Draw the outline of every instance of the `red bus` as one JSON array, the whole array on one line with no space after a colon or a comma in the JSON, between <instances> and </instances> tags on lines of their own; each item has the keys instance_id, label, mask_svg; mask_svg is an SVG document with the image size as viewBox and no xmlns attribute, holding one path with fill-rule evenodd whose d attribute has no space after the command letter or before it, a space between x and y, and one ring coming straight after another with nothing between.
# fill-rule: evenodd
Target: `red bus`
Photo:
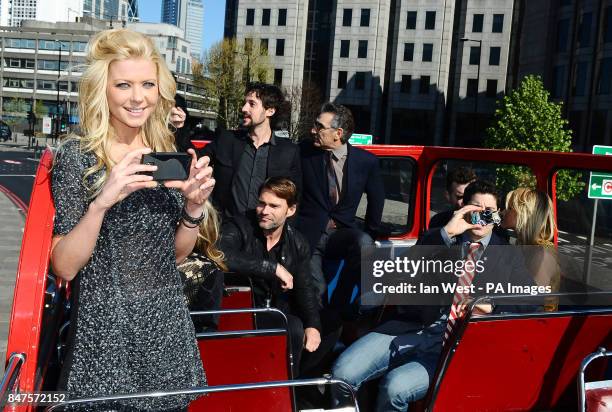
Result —
<instances>
[{"instance_id":1,"label":"red bus","mask_svg":"<svg viewBox=\"0 0 612 412\"><path fill-rule=\"evenodd\" d=\"M586 195L590 172L612 173L612 162L604 156L574 153L507 151L497 150L412 146L371 145L363 147L379 157L386 191L383 225L386 234L378 240L378 244L399 248L410 248L427 225L430 215L444 208L444 174L453 167L467 165L475 169L480 176L497 181L510 166L535 187L548 193L553 200L559 230L555 237L558 249L574 253L577 267L589 267L570 281L585 284L590 293L600 297L600 304L559 307L558 311L505 315L466 316L456 330L441 359L427 397L413 405L410 410L445 411L523 411L578 410L590 402L589 411L612 410L612 381L606 381L606 363L612 347L612 292L609 257L612 253L612 208L604 200L600 206L595 245L586 256L592 204ZM54 211L50 188L49 170L53 156L47 151L41 160L35 181L23 237L10 323L5 374L0 393L0 404L7 410L35 410L35 405L6 403L11 395L53 390L61 365L68 328L66 309L66 283L58 280L48 270ZM193 402L189 410L226 411L297 411L292 388L300 385L343 384L330 379L294 380L290 375L286 331L282 329L258 330L253 327L252 312L265 309L252 309L248 287L228 287L219 331L197 335L210 386L192 391L209 394ZM556 183L569 177L574 183L573 194ZM160 392L129 396L171 396L160 387ZM360 207L358 217L366 211Z\"/></svg>"}]
</instances>

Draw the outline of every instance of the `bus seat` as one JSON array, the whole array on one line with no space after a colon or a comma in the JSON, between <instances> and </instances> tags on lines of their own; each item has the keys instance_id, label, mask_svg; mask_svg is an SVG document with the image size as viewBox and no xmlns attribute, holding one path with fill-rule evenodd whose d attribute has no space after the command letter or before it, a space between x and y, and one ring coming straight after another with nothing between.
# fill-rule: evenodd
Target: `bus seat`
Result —
<instances>
[{"instance_id":1,"label":"bus seat","mask_svg":"<svg viewBox=\"0 0 612 412\"><path fill-rule=\"evenodd\" d=\"M438 370L430 389L431 411L516 410L549 410L566 404L577 397L575 382L582 359L598 347L612 344L612 311L598 311L589 312L553 313L529 315L492 316L468 319L465 324L464 329L447 355L445 366Z\"/></svg>"},{"instance_id":2,"label":"bus seat","mask_svg":"<svg viewBox=\"0 0 612 412\"><path fill-rule=\"evenodd\" d=\"M203 364L207 375L208 385L217 385L234 384L269 381L278 381L290 379L289 366L287 351L287 340L286 329L271 329L264 331L247 331L203 333L197 335L198 344ZM252 391L242 391L238 397L230 392L212 394L198 399L190 404L189 412L204 411L243 411L248 410L252 412L277 411L291 411L293 407L292 390L286 387Z\"/></svg>"}]
</instances>

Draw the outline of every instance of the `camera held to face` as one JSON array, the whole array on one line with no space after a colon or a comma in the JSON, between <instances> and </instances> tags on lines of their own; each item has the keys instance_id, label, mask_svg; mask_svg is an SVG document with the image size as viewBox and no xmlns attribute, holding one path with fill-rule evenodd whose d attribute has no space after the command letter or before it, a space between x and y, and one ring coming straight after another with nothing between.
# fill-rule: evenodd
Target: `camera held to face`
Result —
<instances>
[{"instance_id":1,"label":"camera held to face","mask_svg":"<svg viewBox=\"0 0 612 412\"><path fill-rule=\"evenodd\" d=\"M499 225L501 222L501 218L498 211L484 210L486 211L479 212L475 211L470 213L470 222L473 224L479 224L485 226L491 224Z\"/></svg>"}]
</instances>

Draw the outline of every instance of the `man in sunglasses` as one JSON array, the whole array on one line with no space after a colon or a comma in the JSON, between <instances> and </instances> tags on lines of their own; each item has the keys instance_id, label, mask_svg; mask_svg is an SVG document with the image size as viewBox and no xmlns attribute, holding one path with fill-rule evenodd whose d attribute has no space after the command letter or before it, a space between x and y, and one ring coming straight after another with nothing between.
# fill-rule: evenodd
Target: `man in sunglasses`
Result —
<instances>
[{"instance_id":1,"label":"man in sunglasses","mask_svg":"<svg viewBox=\"0 0 612 412\"><path fill-rule=\"evenodd\" d=\"M348 143L354 129L353 116L348 108L332 103L324 103L314 123L312 130L312 141L306 141L302 143L303 196L298 218L297 228L307 237L313 252L311 267L316 286L321 296L326 290L326 284L322 269L323 258L344 259L345 263L334 293L339 307L350 302L354 286L359 285L360 275L360 259L362 247L373 244L373 239L379 230L385 197L378 159L372 154ZM368 196L364 230L359 228L355 218L358 206L364 193Z\"/></svg>"}]
</instances>

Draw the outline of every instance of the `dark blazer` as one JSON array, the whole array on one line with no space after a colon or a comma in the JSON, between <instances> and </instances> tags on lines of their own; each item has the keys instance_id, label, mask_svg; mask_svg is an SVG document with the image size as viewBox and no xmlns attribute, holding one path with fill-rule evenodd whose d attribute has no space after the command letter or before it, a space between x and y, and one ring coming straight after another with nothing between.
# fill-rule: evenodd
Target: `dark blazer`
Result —
<instances>
[{"instance_id":1,"label":"dark blazer","mask_svg":"<svg viewBox=\"0 0 612 412\"><path fill-rule=\"evenodd\" d=\"M441 212L440 212L435 215L431 218L429 222L428 229L440 228L446 225L450 220L453 216L454 212L454 210L449 210Z\"/></svg>"},{"instance_id":2,"label":"dark blazer","mask_svg":"<svg viewBox=\"0 0 612 412\"><path fill-rule=\"evenodd\" d=\"M277 262L264 258L266 251L266 240L252 213L247 216L237 216L224 222L221 232L219 247L225 255L225 260L229 270L242 275L251 276L256 306L265 306L265 300L269 295L272 299L272 305L288 313L292 313L301 319L305 328L313 327L321 331L321 326L318 309L318 300L315 296L315 290L311 283L310 268L310 250L306 239L297 231L289 225L285 224L280 242L280 256L277 256L278 260L293 276L294 287L291 291L283 292L275 275Z\"/></svg>"},{"instance_id":3,"label":"dark blazer","mask_svg":"<svg viewBox=\"0 0 612 412\"><path fill-rule=\"evenodd\" d=\"M214 140L203 149L199 151L198 156L206 155L210 157L214 169L213 174L216 182L212 197L213 202L219 211L226 215L233 215L236 211L236 206L233 199L232 190L234 179L243 151L250 138L245 130L237 130L233 131L221 131ZM299 146L284 138L275 137L275 145L270 146L268 157L266 177L286 177L292 180L300 192L302 181Z\"/></svg>"},{"instance_id":4,"label":"dark blazer","mask_svg":"<svg viewBox=\"0 0 612 412\"><path fill-rule=\"evenodd\" d=\"M302 142L301 146L303 181L304 186L298 214L297 228L306 236L313 249L325 230L330 217L341 227L356 228L355 215L363 193L367 194L367 208L365 220L365 230L374 238L378 233L382 215L385 197L384 188L380 172L378 159L373 154L349 144L343 177L342 192L338 204L332 205L329 194L325 158L328 152L313 146L310 140Z\"/></svg>"}]
</instances>

